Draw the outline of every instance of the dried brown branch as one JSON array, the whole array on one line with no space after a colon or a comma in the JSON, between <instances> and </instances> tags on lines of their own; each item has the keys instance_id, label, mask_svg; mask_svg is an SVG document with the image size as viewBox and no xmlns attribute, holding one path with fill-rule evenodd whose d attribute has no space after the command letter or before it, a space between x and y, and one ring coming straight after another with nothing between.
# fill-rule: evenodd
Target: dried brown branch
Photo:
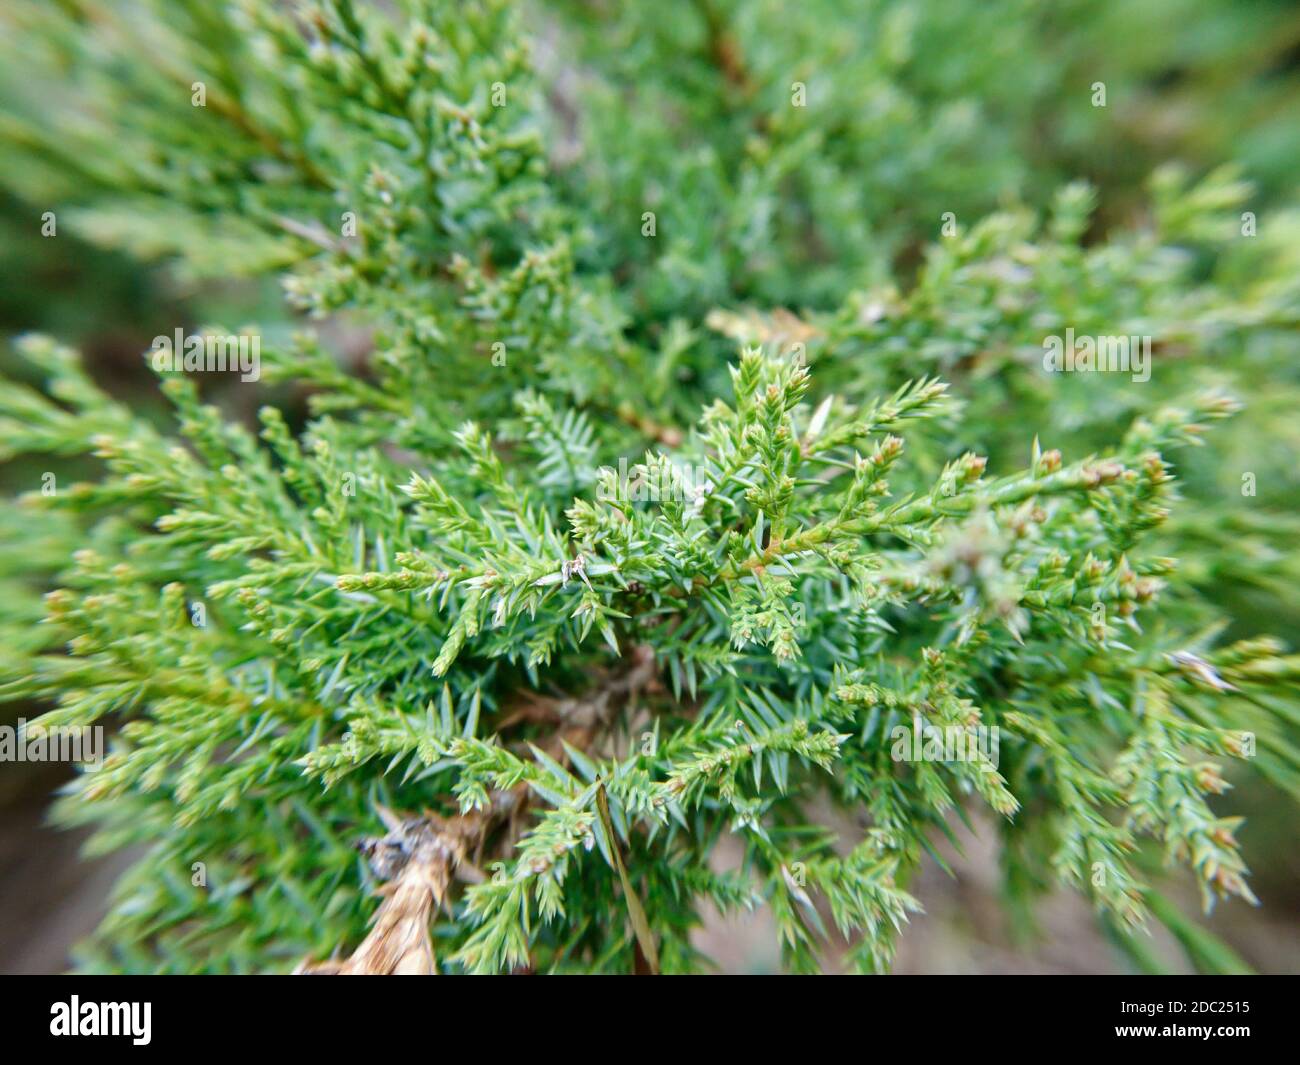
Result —
<instances>
[{"instance_id":1,"label":"dried brown branch","mask_svg":"<svg viewBox=\"0 0 1300 1065\"><path fill-rule=\"evenodd\" d=\"M633 647L621 669L601 674L591 690L579 696L556 698L529 691L521 692L514 701L508 714L498 725L500 732L523 722L554 725L555 731L538 745L553 757L565 762L564 743L582 751L594 750L599 754L609 753L599 749L599 740L607 734L619 708L634 707L641 693L655 689L659 682L653 650L644 644Z\"/></svg>"},{"instance_id":2,"label":"dried brown branch","mask_svg":"<svg viewBox=\"0 0 1300 1065\"><path fill-rule=\"evenodd\" d=\"M444 905L452 877L475 880L482 878L470 858L497 820L514 812L524 800L521 791L495 793L490 807L447 818L432 813L404 818L380 806L379 813L389 831L385 837L366 839L360 845L376 875L389 882L380 890L386 896L364 941L349 958L316 963L303 960L294 973L316 975L432 975L438 972L428 928L434 907Z\"/></svg>"},{"instance_id":3,"label":"dried brown branch","mask_svg":"<svg viewBox=\"0 0 1300 1065\"><path fill-rule=\"evenodd\" d=\"M452 878L480 880L476 857L495 826L522 813L528 800L527 788L494 793L489 807L447 818L432 813L403 817L382 807L377 809L389 832L383 837L363 840L360 845L377 877L387 882L381 891L385 898L364 941L350 957L317 963L304 960L294 972L313 975L433 975L437 970L428 924L436 907L445 905ZM652 649L638 645L622 668L602 677L593 690L579 697L557 699L526 691L517 699L514 709L498 726L502 729L527 721L555 725L555 731L542 743L558 758L568 759L563 745L589 750L611 722L617 709L632 703L638 695L658 682Z\"/></svg>"}]
</instances>

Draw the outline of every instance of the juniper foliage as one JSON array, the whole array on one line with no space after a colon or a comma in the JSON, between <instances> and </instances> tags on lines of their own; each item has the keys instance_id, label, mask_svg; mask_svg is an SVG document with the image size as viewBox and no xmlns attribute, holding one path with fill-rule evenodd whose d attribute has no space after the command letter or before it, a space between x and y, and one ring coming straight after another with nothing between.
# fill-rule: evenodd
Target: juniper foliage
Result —
<instances>
[{"instance_id":1,"label":"juniper foliage","mask_svg":"<svg viewBox=\"0 0 1300 1065\"><path fill-rule=\"evenodd\" d=\"M112 755L59 801L65 822L96 824L95 848L143 847L81 965L121 971L279 971L356 946L376 906L373 872L353 846L388 810L474 816L475 843L433 923L434 955L443 971L690 971L708 964L691 943L702 909L771 908L790 969L817 970L827 938L844 937L855 969L887 970L899 931L920 908L908 884L960 818L998 824L1008 903L1027 925L1034 901L1059 880L1084 893L1121 943L1152 919L1199 936L1162 893L1159 858L1186 869L1206 901L1251 894L1236 838L1240 819L1216 812L1222 761L1241 759L1294 795L1300 788L1295 729L1300 659L1251 627L1240 592L1294 630L1293 469L1253 451L1259 429L1294 407L1298 215L1279 208L1249 243L1237 220L1257 192L1233 170L1157 169L1138 225L1106 225L1095 188L1068 178L1071 158L1106 138L1074 111L1048 166L1032 165L1031 116L1062 104L1051 49L1019 5L872 5L870 47L835 51L823 29L844 19L837 5L673 5L672 19L632 5L616 14L476 3L95 3L15 5L0 126L14 192L91 241L170 261L189 284L278 276L297 321L272 313L261 330L264 380L310 405L306 425L267 404L251 424L204 399L193 376L162 374L172 419L147 418L96 385L71 349L40 335L19 343L40 384L7 383L0 397L3 454L94 455L95 478L5 504L3 697L51 701L43 725L116 724ZM1042 372L1042 337L1064 331L1155 337L1153 380ZM900 759L896 735L998 729L997 758ZM1037 60L1029 94L1002 82L1000 52L961 45L1007 27ZM363 366L340 359L339 321L365 333ZM1145 59L1117 54L1112 92L1139 78ZM1086 40L1113 29L1106 18L1075 12ZM1248 453L1262 489L1248 500L1237 489ZM744 853L733 869L712 860L723 836ZM791 82L807 83L808 107L791 106ZM61 70L57 100L32 96Z\"/></svg>"}]
</instances>

